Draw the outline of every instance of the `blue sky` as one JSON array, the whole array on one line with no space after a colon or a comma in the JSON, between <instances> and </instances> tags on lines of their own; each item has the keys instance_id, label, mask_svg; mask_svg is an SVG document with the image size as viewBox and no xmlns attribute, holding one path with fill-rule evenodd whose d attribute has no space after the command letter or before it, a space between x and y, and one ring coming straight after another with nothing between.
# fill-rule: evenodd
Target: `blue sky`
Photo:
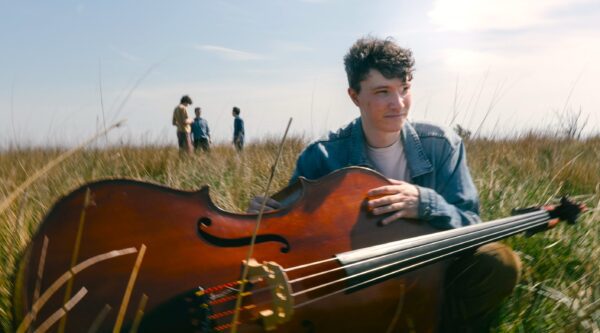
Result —
<instances>
[{"instance_id":1,"label":"blue sky","mask_svg":"<svg viewBox=\"0 0 600 333\"><path fill-rule=\"evenodd\" d=\"M216 141L230 140L232 129L231 107L241 107L249 140L282 133L289 117L293 117L292 132L312 139L353 119L359 114L346 95L347 86L342 59L349 46L359 37L369 34L381 37L391 36L414 52L417 64L413 88L413 106L409 117L415 121L425 120L447 125L459 124L485 135L509 135L531 129L557 127L568 115L581 110L582 118L588 120L585 131L597 133L600 126L600 98L596 82L600 72L600 2L593 0L501 0L371 1L313 0L215 1L174 1L154 4L131 1L0 1L0 40L3 45L0 55L0 147L15 143L23 145L75 145L95 133L103 124L126 118L126 126L109 134L112 142L175 142L175 129L170 124L171 112L183 94L189 94L208 121Z\"/></svg>"}]
</instances>

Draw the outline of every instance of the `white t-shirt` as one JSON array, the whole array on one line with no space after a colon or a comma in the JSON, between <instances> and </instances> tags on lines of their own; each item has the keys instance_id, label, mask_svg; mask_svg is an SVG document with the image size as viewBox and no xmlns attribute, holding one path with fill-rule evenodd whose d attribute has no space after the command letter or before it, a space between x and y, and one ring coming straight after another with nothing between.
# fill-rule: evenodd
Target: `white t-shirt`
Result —
<instances>
[{"instance_id":1,"label":"white t-shirt","mask_svg":"<svg viewBox=\"0 0 600 333\"><path fill-rule=\"evenodd\" d=\"M400 137L395 143L387 147L377 148L372 147L367 144L367 153L368 157L374 165L377 171L378 171L388 178L405 181L410 181L409 171L407 167L407 162L402 143Z\"/></svg>"}]
</instances>

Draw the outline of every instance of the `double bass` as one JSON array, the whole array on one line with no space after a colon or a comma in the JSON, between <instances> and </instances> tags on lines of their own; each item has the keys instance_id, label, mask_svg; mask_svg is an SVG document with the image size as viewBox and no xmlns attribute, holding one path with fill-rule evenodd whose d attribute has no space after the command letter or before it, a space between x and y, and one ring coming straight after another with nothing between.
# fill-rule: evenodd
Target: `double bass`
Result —
<instances>
[{"instance_id":1,"label":"double bass","mask_svg":"<svg viewBox=\"0 0 600 333\"><path fill-rule=\"evenodd\" d=\"M275 198L285 203L282 208L265 213L255 238L252 259L246 260L256 221L256 214L237 214L222 210L212 201L206 186L195 192L187 192L133 180L105 180L84 185L58 201L43 220L21 260L16 275L13 310L17 331L98 332L373 332L435 332L441 306L445 266L453 257L482 245L522 232L535 232L549 227L557 219L573 222L582 208L564 199L559 207L534 208L515 216L452 230L440 231L421 221L405 220L381 227L377 222L380 218L369 213L365 204L367 190L389 184L385 177L366 168L352 167L336 171L315 182L303 179L279 192Z\"/></svg>"}]
</instances>

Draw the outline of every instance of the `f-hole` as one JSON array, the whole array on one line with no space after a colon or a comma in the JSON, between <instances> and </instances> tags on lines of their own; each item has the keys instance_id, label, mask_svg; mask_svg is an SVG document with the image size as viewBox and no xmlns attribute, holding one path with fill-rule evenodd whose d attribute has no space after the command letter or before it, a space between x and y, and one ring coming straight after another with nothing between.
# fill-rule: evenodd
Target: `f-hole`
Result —
<instances>
[{"instance_id":1,"label":"f-hole","mask_svg":"<svg viewBox=\"0 0 600 333\"><path fill-rule=\"evenodd\" d=\"M210 227L212 224L212 220L207 217L200 217L197 222L197 233L199 237L210 244L221 247L239 247L248 246L251 241L251 237L230 238L226 238L209 232ZM262 234L257 236L255 242L256 244L270 242L282 243L280 250L281 253L288 253L290 250L290 244L285 237L275 234Z\"/></svg>"},{"instance_id":2,"label":"f-hole","mask_svg":"<svg viewBox=\"0 0 600 333\"><path fill-rule=\"evenodd\" d=\"M203 217L198 220L199 224L201 224L207 227L211 226L212 224L212 220L210 218L206 217Z\"/></svg>"}]
</instances>

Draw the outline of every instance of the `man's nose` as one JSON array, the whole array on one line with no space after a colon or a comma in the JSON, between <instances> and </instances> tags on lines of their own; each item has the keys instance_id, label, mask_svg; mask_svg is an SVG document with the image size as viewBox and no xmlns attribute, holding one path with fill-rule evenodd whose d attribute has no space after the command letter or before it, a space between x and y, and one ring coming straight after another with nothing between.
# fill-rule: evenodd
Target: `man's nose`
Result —
<instances>
[{"instance_id":1,"label":"man's nose","mask_svg":"<svg viewBox=\"0 0 600 333\"><path fill-rule=\"evenodd\" d=\"M390 103L392 107L396 108L400 108L400 109L404 108L405 98L406 97L403 93L402 91L396 91L395 93L391 94L391 99Z\"/></svg>"}]
</instances>

